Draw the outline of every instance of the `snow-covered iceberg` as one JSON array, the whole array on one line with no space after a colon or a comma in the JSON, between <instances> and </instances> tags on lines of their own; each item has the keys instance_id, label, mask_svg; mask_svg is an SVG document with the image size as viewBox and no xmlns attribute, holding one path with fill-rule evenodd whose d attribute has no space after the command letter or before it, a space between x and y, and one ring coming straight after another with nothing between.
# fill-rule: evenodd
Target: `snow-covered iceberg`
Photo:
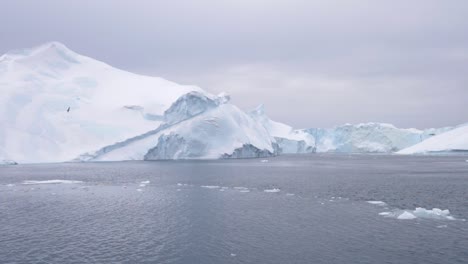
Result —
<instances>
[{"instance_id":1,"label":"snow-covered iceberg","mask_svg":"<svg viewBox=\"0 0 468 264\"><path fill-rule=\"evenodd\" d=\"M272 156L278 153L276 142L264 127L238 108L229 102L229 97L225 95L215 96L200 92L191 92L180 97L164 114L165 123L158 128L133 138L108 146L97 151L80 156L78 160L93 161L141 160L188 159L248 158Z\"/></svg>"},{"instance_id":2,"label":"snow-covered iceberg","mask_svg":"<svg viewBox=\"0 0 468 264\"><path fill-rule=\"evenodd\" d=\"M427 140L399 151L398 154L413 154L436 153L468 153L468 124L464 124L457 127L452 130L446 132L427 139Z\"/></svg>"},{"instance_id":3,"label":"snow-covered iceberg","mask_svg":"<svg viewBox=\"0 0 468 264\"><path fill-rule=\"evenodd\" d=\"M17 165L18 163L12 160L2 159L0 157L0 165Z\"/></svg>"},{"instance_id":4,"label":"snow-covered iceberg","mask_svg":"<svg viewBox=\"0 0 468 264\"><path fill-rule=\"evenodd\" d=\"M315 152L315 140L312 135L303 130L298 129L294 129L288 125L271 120L265 113L264 106L260 105L255 109L248 114L256 121L265 127L269 134L275 138L279 148L280 153L310 153Z\"/></svg>"},{"instance_id":5,"label":"snow-covered iceberg","mask_svg":"<svg viewBox=\"0 0 468 264\"><path fill-rule=\"evenodd\" d=\"M311 134L315 139L317 152L335 152L358 153L388 153L397 151L416 144L428 138L451 129L448 128L424 130L420 130L412 128L408 129L404 129L398 128L390 124L380 123L363 123L358 125L347 124L330 129L316 128L308 129L307 132Z\"/></svg>"},{"instance_id":6,"label":"snow-covered iceberg","mask_svg":"<svg viewBox=\"0 0 468 264\"><path fill-rule=\"evenodd\" d=\"M179 85L161 78L138 75L117 69L97 60L77 54L60 43L52 42L34 48L10 52L0 57L0 156L23 163L28 162L57 162L70 160L82 153L118 142L153 129L162 123L164 111L180 96L191 91L201 91L199 87Z\"/></svg>"}]
</instances>

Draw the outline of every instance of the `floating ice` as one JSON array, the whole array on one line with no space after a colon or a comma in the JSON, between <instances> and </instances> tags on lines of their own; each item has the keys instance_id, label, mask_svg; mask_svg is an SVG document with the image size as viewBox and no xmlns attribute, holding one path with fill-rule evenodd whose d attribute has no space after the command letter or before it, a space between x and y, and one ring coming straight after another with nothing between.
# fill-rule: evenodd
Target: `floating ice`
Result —
<instances>
[{"instance_id":1,"label":"floating ice","mask_svg":"<svg viewBox=\"0 0 468 264\"><path fill-rule=\"evenodd\" d=\"M144 190L140 189L137 189L138 192L142 192Z\"/></svg>"},{"instance_id":2,"label":"floating ice","mask_svg":"<svg viewBox=\"0 0 468 264\"><path fill-rule=\"evenodd\" d=\"M273 189L265 189L264 192L271 193L275 193L280 192L280 189L275 188Z\"/></svg>"},{"instance_id":3,"label":"floating ice","mask_svg":"<svg viewBox=\"0 0 468 264\"><path fill-rule=\"evenodd\" d=\"M207 185L203 185L199 187L211 189L217 189L221 187L219 186L215 186Z\"/></svg>"},{"instance_id":4,"label":"floating ice","mask_svg":"<svg viewBox=\"0 0 468 264\"><path fill-rule=\"evenodd\" d=\"M395 210L391 212L382 212L378 214L382 216L395 218L401 220L410 220L418 218L428 219L447 220L458 220L451 215L449 210L443 210L438 208L434 208L431 210L419 207L414 210Z\"/></svg>"},{"instance_id":5,"label":"floating ice","mask_svg":"<svg viewBox=\"0 0 468 264\"><path fill-rule=\"evenodd\" d=\"M238 256L236 254L232 253L231 252L230 256L233 257Z\"/></svg>"},{"instance_id":6,"label":"floating ice","mask_svg":"<svg viewBox=\"0 0 468 264\"><path fill-rule=\"evenodd\" d=\"M386 203L382 201L367 201L367 203L380 206L386 206Z\"/></svg>"},{"instance_id":7,"label":"floating ice","mask_svg":"<svg viewBox=\"0 0 468 264\"><path fill-rule=\"evenodd\" d=\"M16 186L13 184L8 184L5 186L10 187Z\"/></svg>"},{"instance_id":8,"label":"floating ice","mask_svg":"<svg viewBox=\"0 0 468 264\"><path fill-rule=\"evenodd\" d=\"M451 220L455 220L455 218L454 217L450 215L450 211L448 209L444 210L442 210L438 208L433 208L432 210L424 209L426 208L417 207L413 212L417 217L424 218L443 219Z\"/></svg>"},{"instance_id":9,"label":"floating ice","mask_svg":"<svg viewBox=\"0 0 468 264\"><path fill-rule=\"evenodd\" d=\"M268 163L270 161L268 160L264 160L266 159L262 160L261 159L261 163Z\"/></svg>"},{"instance_id":10,"label":"floating ice","mask_svg":"<svg viewBox=\"0 0 468 264\"><path fill-rule=\"evenodd\" d=\"M239 192L243 193L247 193L251 191L247 189L243 189L245 190L240 190Z\"/></svg>"},{"instance_id":11,"label":"floating ice","mask_svg":"<svg viewBox=\"0 0 468 264\"><path fill-rule=\"evenodd\" d=\"M148 180L146 181L141 181L141 184L148 184L151 182Z\"/></svg>"},{"instance_id":12,"label":"floating ice","mask_svg":"<svg viewBox=\"0 0 468 264\"><path fill-rule=\"evenodd\" d=\"M22 184L26 185L43 184L76 184L83 183L82 181L68 180L50 180L40 181L27 180L22 182Z\"/></svg>"},{"instance_id":13,"label":"floating ice","mask_svg":"<svg viewBox=\"0 0 468 264\"><path fill-rule=\"evenodd\" d=\"M449 226L447 225L438 225L437 228L446 228Z\"/></svg>"},{"instance_id":14,"label":"floating ice","mask_svg":"<svg viewBox=\"0 0 468 264\"><path fill-rule=\"evenodd\" d=\"M409 220L417 218L415 215L407 211L405 211L397 217L397 219L402 220Z\"/></svg>"},{"instance_id":15,"label":"floating ice","mask_svg":"<svg viewBox=\"0 0 468 264\"><path fill-rule=\"evenodd\" d=\"M140 184L139 187L146 187L146 184Z\"/></svg>"}]
</instances>

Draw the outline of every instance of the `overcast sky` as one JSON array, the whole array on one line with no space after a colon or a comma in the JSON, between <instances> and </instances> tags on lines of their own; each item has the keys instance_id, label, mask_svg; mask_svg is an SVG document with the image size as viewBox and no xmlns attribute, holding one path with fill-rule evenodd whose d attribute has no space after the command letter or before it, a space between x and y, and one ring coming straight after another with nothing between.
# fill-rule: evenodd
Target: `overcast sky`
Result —
<instances>
[{"instance_id":1,"label":"overcast sky","mask_svg":"<svg viewBox=\"0 0 468 264\"><path fill-rule=\"evenodd\" d=\"M182 84L195 84L212 93L227 92L231 94L234 103L246 111L263 102L270 118L298 127L329 127L342 124L373 121L392 123L401 127L440 127L468 122L468 1L394 0L389 1L369 0L354 1L272 0L203 0L193 1L81 0L77 1L51 0L1 0L0 29L0 54L12 49L31 47L51 40L62 42L74 51L100 60L119 68L133 72L163 77Z\"/></svg>"}]
</instances>

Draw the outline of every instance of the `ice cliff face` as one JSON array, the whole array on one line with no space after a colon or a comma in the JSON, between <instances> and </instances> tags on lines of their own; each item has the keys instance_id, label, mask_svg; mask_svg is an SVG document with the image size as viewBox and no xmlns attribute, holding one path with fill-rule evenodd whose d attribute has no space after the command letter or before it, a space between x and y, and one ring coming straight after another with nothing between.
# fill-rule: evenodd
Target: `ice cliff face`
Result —
<instances>
[{"instance_id":1,"label":"ice cliff face","mask_svg":"<svg viewBox=\"0 0 468 264\"><path fill-rule=\"evenodd\" d=\"M457 127L452 130L434 136L418 144L409 147L402 150L397 153L400 154L416 154L439 153L468 153L468 124L464 124Z\"/></svg>"},{"instance_id":2,"label":"ice cliff face","mask_svg":"<svg viewBox=\"0 0 468 264\"><path fill-rule=\"evenodd\" d=\"M450 129L451 128L436 129L432 129L424 131L416 129L401 129L389 124L379 123L366 123L355 125L348 124L330 129L316 128L306 130L316 139L316 152L335 152L358 153L388 153L400 150L418 143L430 137Z\"/></svg>"},{"instance_id":3,"label":"ice cliff face","mask_svg":"<svg viewBox=\"0 0 468 264\"><path fill-rule=\"evenodd\" d=\"M269 134L275 138L278 145L278 149L279 153L310 153L315 152L315 140L307 131L295 129L285 124L273 121L265 114L264 106L261 105L249 113L249 114L254 120L260 124L267 130Z\"/></svg>"},{"instance_id":4,"label":"ice cliff face","mask_svg":"<svg viewBox=\"0 0 468 264\"><path fill-rule=\"evenodd\" d=\"M62 44L53 42L34 48L8 53L0 57L0 157L21 162L57 162L70 160L82 153L118 142L153 129L161 124L165 110L182 95L192 91L203 92L198 87L184 86L159 78L138 75L114 68L106 64L78 54L70 50Z\"/></svg>"},{"instance_id":5,"label":"ice cliff face","mask_svg":"<svg viewBox=\"0 0 468 264\"><path fill-rule=\"evenodd\" d=\"M276 142L264 127L238 108L228 102L227 96L223 95L216 97L203 93L190 93L180 97L165 113L164 119L168 121L157 129L121 143L109 146L94 153L81 156L81 160L105 161L120 160L150 160L173 159L207 159L230 158L246 158L271 156L277 154Z\"/></svg>"}]
</instances>

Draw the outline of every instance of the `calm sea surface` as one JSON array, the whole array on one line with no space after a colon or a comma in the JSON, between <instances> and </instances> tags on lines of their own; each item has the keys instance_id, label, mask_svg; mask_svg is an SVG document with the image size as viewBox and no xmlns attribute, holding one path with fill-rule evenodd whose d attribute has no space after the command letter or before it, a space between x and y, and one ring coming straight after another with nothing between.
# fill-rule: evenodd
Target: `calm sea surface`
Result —
<instances>
[{"instance_id":1,"label":"calm sea surface","mask_svg":"<svg viewBox=\"0 0 468 264\"><path fill-rule=\"evenodd\" d=\"M267 159L206 161L122 162L110 163L74 163L4 166L0 167L0 263L306 263L468 263L468 221L462 221L468 218L468 156L424 156L420 157L376 155L307 155L303 156L285 156ZM378 214L384 212L403 212L418 207L448 209L455 220L420 217L410 220L403 220ZM366 201L382 201L386 204L371 204ZM56 184L48 180L62 180Z\"/></svg>"}]
</instances>

